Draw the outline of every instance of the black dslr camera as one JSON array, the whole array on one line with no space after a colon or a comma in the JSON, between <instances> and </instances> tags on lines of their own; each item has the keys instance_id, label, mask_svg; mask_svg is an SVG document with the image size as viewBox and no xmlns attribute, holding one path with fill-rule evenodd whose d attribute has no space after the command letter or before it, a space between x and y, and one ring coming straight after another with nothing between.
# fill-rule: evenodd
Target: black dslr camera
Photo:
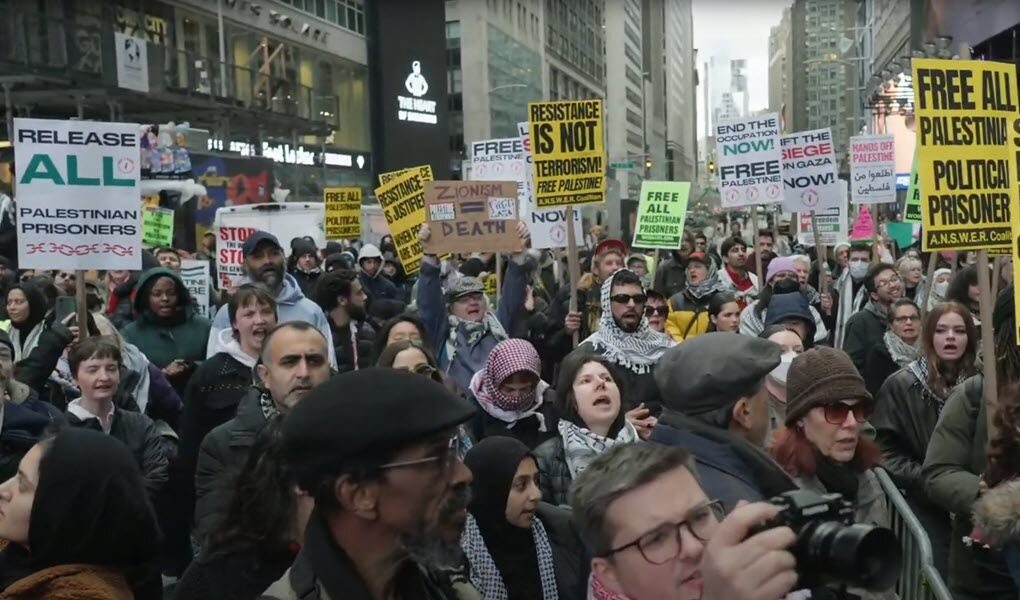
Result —
<instances>
[{"instance_id":1,"label":"black dslr camera","mask_svg":"<svg viewBox=\"0 0 1020 600\"><path fill-rule=\"evenodd\" d=\"M877 592L890 589L898 579L902 560L901 547L894 533L889 529L866 524L854 524L854 508L838 494L821 495L807 490L795 490L772 498L769 502L782 508L775 518L754 529L753 534L776 527L789 526L796 535L796 541L791 550L796 560L800 588L811 588L830 583L847 585Z\"/></svg>"}]
</instances>

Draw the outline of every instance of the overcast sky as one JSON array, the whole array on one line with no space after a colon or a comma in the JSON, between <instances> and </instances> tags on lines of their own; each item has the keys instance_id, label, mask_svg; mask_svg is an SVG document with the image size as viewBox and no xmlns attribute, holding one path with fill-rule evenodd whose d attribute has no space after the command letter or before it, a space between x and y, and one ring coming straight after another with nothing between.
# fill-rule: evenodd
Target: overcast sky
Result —
<instances>
[{"instance_id":1,"label":"overcast sky","mask_svg":"<svg viewBox=\"0 0 1020 600\"><path fill-rule=\"evenodd\" d=\"M783 8L791 4L793 0L693 0L694 47L698 50L698 68L702 86L707 82L702 70L704 64L713 55L734 59L744 58L748 60L749 109L753 112L766 107L768 103L768 38L770 28L780 22ZM698 96L698 138L703 137L705 128L703 100L704 90L699 87Z\"/></svg>"}]
</instances>

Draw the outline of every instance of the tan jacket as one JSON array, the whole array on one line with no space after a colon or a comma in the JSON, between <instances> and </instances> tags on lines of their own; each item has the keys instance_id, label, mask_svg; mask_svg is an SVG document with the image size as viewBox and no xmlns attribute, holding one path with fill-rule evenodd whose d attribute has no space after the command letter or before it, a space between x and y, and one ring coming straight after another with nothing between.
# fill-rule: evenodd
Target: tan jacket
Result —
<instances>
[{"instance_id":1,"label":"tan jacket","mask_svg":"<svg viewBox=\"0 0 1020 600\"><path fill-rule=\"evenodd\" d=\"M57 566L41 570L10 585L0 595L0 600L134 600L134 594L121 574L113 570L93 565L73 564Z\"/></svg>"}]
</instances>

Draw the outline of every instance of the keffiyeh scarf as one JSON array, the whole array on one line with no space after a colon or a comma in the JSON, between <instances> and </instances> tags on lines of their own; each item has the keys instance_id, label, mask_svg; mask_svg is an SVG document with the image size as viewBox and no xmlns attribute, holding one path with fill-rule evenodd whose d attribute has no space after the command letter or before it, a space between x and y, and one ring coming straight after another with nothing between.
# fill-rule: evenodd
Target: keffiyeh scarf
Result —
<instances>
[{"instance_id":1,"label":"keffiyeh scarf","mask_svg":"<svg viewBox=\"0 0 1020 600\"><path fill-rule=\"evenodd\" d=\"M474 517L468 514L464 530L461 536L461 545L470 564L470 579L485 600L508 600L508 594L499 569L493 560ZM558 595L552 551L549 539L541 520L535 518L531 529L535 543L539 572L543 593L542 600L558 600Z\"/></svg>"},{"instance_id":2,"label":"keffiyeh scarf","mask_svg":"<svg viewBox=\"0 0 1020 600\"><path fill-rule=\"evenodd\" d=\"M448 316L450 327L446 347L447 363L452 363L457 350L458 342L458 332L463 331L465 340L468 347L472 347L479 343L486 335L491 333L498 342L510 338L492 311L487 309L482 321L468 321L460 319L452 314Z\"/></svg>"},{"instance_id":3,"label":"keffiyeh scarf","mask_svg":"<svg viewBox=\"0 0 1020 600\"><path fill-rule=\"evenodd\" d=\"M649 373L664 352L676 344L668 335L650 329L647 318L643 316L636 331L632 333L624 332L616 322L612 314L611 297L612 283L618 273L630 270L620 269L603 283L601 289L601 301L602 313L599 324L599 329L584 341L591 343L595 350L602 353L608 360L637 374Z\"/></svg>"},{"instance_id":4,"label":"keffiyeh scarf","mask_svg":"<svg viewBox=\"0 0 1020 600\"><path fill-rule=\"evenodd\" d=\"M262 391L259 398L260 407L264 416L267 420L272 420L281 414L279 410L276 406L271 396L268 392Z\"/></svg>"},{"instance_id":5,"label":"keffiyeh scarf","mask_svg":"<svg viewBox=\"0 0 1020 600\"><path fill-rule=\"evenodd\" d=\"M922 397L932 402L936 407L939 415L948 397L948 392L965 378L966 374L962 373L958 376L957 380L947 391L947 396L943 397L930 388L929 383L929 371L927 361L922 357L908 364L905 368L912 373L921 387L922 393Z\"/></svg>"},{"instance_id":6,"label":"keffiyeh scarf","mask_svg":"<svg viewBox=\"0 0 1020 600\"><path fill-rule=\"evenodd\" d=\"M720 279L717 271L713 269L712 273L703 281L697 284L692 284L688 283L686 290L690 296L697 300L701 300L714 293L731 289L729 285Z\"/></svg>"},{"instance_id":7,"label":"keffiyeh scarf","mask_svg":"<svg viewBox=\"0 0 1020 600\"><path fill-rule=\"evenodd\" d=\"M883 340L892 358L901 369L919 358L919 351L917 347L906 343L890 329L884 333Z\"/></svg>"},{"instance_id":8,"label":"keffiyeh scarf","mask_svg":"<svg viewBox=\"0 0 1020 600\"><path fill-rule=\"evenodd\" d=\"M605 437L577 425L569 421L563 419L559 421L558 428L563 441L565 459L572 478L576 479L597 456L617 445L633 443L638 441L638 434L633 424L625 420L624 425L615 438Z\"/></svg>"}]
</instances>

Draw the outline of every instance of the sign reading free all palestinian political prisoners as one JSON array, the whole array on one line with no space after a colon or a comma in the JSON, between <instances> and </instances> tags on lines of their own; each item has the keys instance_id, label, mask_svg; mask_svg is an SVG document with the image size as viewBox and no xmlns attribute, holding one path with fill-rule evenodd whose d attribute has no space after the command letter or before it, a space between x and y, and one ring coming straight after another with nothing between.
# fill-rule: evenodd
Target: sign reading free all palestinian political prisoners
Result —
<instances>
[{"instance_id":1,"label":"sign reading free all palestinian political prisoners","mask_svg":"<svg viewBox=\"0 0 1020 600\"><path fill-rule=\"evenodd\" d=\"M431 235L424 248L430 253L437 254L448 252L519 252L522 247L522 241L517 233L518 216L517 209L517 183L510 181L438 181L425 183L425 202Z\"/></svg>"},{"instance_id":2,"label":"sign reading free all palestinian political prisoners","mask_svg":"<svg viewBox=\"0 0 1020 600\"><path fill-rule=\"evenodd\" d=\"M841 198L841 183L838 179L831 130L826 128L796 133L782 136L781 141L782 148L784 193L782 205L784 211L801 213L813 211L820 211L839 206Z\"/></svg>"},{"instance_id":3,"label":"sign reading free all palestinian political prisoners","mask_svg":"<svg viewBox=\"0 0 1020 600\"><path fill-rule=\"evenodd\" d=\"M992 249L1011 245L1011 209L1017 202L1017 177L1014 150L1010 148L1010 135L1020 135L1014 130L1018 107L1018 91L1015 65L985 61L918 59L912 61L918 137L918 172L920 184L924 251Z\"/></svg>"},{"instance_id":4,"label":"sign reading free all palestinian political prisoners","mask_svg":"<svg viewBox=\"0 0 1020 600\"><path fill-rule=\"evenodd\" d=\"M385 217L402 265L407 274L411 275L419 271L423 252L418 233L425 220L426 213L424 197L425 183L431 180L431 168L427 174L422 168L406 169L403 174L387 180L389 181L374 190Z\"/></svg>"},{"instance_id":5,"label":"sign reading free all palestinian political prisoners","mask_svg":"<svg viewBox=\"0 0 1020 600\"><path fill-rule=\"evenodd\" d=\"M851 199L854 204L896 203L895 143L893 134L887 135L855 136L850 138L851 177Z\"/></svg>"},{"instance_id":6,"label":"sign reading free all palestinian political prisoners","mask_svg":"<svg viewBox=\"0 0 1020 600\"><path fill-rule=\"evenodd\" d=\"M535 102L529 104L529 121L534 180L535 207L539 209L604 202L606 183L605 179L606 165L603 128L603 104L601 100Z\"/></svg>"},{"instance_id":7,"label":"sign reading free all palestinian political prisoners","mask_svg":"<svg viewBox=\"0 0 1020 600\"><path fill-rule=\"evenodd\" d=\"M760 116L724 121L716 126L717 158L722 208L730 208L758 204L782 202L783 196L782 161L779 118L777 114L771 113Z\"/></svg>"},{"instance_id":8,"label":"sign reading free all palestinian political prisoners","mask_svg":"<svg viewBox=\"0 0 1020 600\"><path fill-rule=\"evenodd\" d=\"M632 246L639 248L652 248L679 249L682 241L691 182L643 181L641 188L641 195L638 209Z\"/></svg>"},{"instance_id":9,"label":"sign reading free all palestinian political prisoners","mask_svg":"<svg viewBox=\"0 0 1020 600\"><path fill-rule=\"evenodd\" d=\"M15 176L17 193L16 213L19 267L29 269L116 269L139 270L141 266L141 236L142 216L139 186L139 128L138 124L15 118L14 125Z\"/></svg>"},{"instance_id":10,"label":"sign reading free all palestinian political prisoners","mask_svg":"<svg viewBox=\"0 0 1020 600\"><path fill-rule=\"evenodd\" d=\"M323 197L325 208L325 237L329 240L352 239L361 238L361 202L362 192L360 187L331 187L323 189Z\"/></svg>"}]
</instances>

